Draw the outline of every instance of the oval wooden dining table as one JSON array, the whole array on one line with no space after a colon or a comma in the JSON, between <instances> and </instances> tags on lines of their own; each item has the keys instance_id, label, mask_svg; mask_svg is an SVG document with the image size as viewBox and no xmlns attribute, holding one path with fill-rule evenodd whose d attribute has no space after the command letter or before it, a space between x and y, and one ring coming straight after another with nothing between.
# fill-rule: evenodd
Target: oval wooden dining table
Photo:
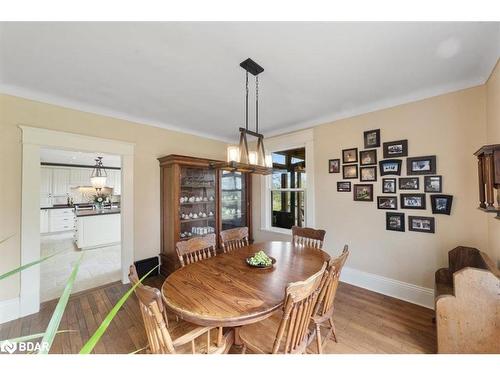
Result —
<instances>
[{"instance_id":1,"label":"oval wooden dining table","mask_svg":"<svg viewBox=\"0 0 500 375\"><path fill-rule=\"evenodd\" d=\"M285 289L288 283L306 279L320 270L324 262L330 259L327 253L318 249L285 242L274 241L254 244L239 249L191 264L177 270L166 279L162 287L162 294L167 307L182 319L202 326L225 327L237 327L253 323L266 318L282 306L285 295ZM258 269L247 266L245 259L262 249L270 256L276 259L275 265L270 269Z\"/></svg>"}]
</instances>

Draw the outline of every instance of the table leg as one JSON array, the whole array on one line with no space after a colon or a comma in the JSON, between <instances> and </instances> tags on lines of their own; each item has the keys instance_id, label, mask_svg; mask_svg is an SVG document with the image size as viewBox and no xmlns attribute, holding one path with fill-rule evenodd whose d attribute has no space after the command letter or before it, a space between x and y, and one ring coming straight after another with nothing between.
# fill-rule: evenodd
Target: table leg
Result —
<instances>
[{"instance_id":1,"label":"table leg","mask_svg":"<svg viewBox=\"0 0 500 375\"><path fill-rule=\"evenodd\" d=\"M241 347L243 344L241 340L239 335L239 331L241 327L234 327L234 345L237 346Z\"/></svg>"}]
</instances>

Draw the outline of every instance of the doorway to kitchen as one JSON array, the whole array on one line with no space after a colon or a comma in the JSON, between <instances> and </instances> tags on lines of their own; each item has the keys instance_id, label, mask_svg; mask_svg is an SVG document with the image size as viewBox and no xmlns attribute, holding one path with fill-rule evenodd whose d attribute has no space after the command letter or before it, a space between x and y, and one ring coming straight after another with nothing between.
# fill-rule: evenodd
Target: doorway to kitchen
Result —
<instances>
[{"instance_id":1,"label":"doorway to kitchen","mask_svg":"<svg viewBox=\"0 0 500 375\"><path fill-rule=\"evenodd\" d=\"M22 132L23 149L22 168L22 201L21 224L21 265L36 261L41 258L40 235L41 223L40 219L41 153L41 149L45 148L68 151L80 150L82 153L114 155L120 157L121 163L120 224L119 222L121 251L120 258L121 279L122 283L128 283L128 265L133 263L134 245L133 209L134 205L133 172L134 144L113 140L20 125ZM41 287L40 266L34 266L22 271L21 276L18 315L20 317L39 312L41 299L40 293Z\"/></svg>"},{"instance_id":2,"label":"doorway to kitchen","mask_svg":"<svg viewBox=\"0 0 500 375\"><path fill-rule=\"evenodd\" d=\"M72 288L73 293L107 284L121 279L121 231L120 220L121 178L121 156L101 153L88 153L80 151L72 151L40 147L40 247L41 257L51 257L40 264L40 301L44 302L60 297L71 274L74 265L83 253L79 270ZM92 177L98 170L101 175L100 178ZM102 162L102 168L94 166Z\"/></svg>"}]
</instances>

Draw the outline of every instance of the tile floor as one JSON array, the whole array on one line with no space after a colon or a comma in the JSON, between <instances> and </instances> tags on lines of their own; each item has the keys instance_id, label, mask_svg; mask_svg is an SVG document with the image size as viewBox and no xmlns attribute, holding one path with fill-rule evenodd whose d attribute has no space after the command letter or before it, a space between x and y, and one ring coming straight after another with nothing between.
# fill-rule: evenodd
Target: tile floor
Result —
<instances>
[{"instance_id":1,"label":"tile floor","mask_svg":"<svg viewBox=\"0 0 500 375\"><path fill-rule=\"evenodd\" d=\"M73 241L73 232L63 232L63 233L44 235L41 236L41 257L63 250L63 252L43 262L40 269L41 281L40 289L42 302L58 298L61 294L72 271L73 266L78 259L82 251L78 250ZM121 245L115 245L91 250L83 250L83 258L72 291L74 293L99 286L122 279L121 278Z\"/></svg>"}]
</instances>

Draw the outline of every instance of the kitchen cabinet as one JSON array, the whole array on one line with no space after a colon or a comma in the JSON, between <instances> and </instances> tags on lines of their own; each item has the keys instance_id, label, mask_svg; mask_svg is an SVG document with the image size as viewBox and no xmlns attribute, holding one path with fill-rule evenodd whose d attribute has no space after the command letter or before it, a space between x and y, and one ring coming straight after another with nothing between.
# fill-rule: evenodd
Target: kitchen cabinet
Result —
<instances>
[{"instance_id":1,"label":"kitchen cabinet","mask_svg":"<svg viewBox=\"0 0 500 375\"><path fill-rule=\"evenodd\" d=\"M49 232L49 210L45 209L41 210L40 211L40 233L44 234Z\"/></svg>"},{"instance_id":2,"label":"kitchen cabinet","mask_svg":"<svg viewBox=\"0 0 500 375\"><path fill-rule=\"evenodd\" d=\"M69 193L70 189L70 168L53 168L52 181L52 195L58 197L65 196Z\"/></svg>"},{"instance_id":3,"label":"kitchen cabinet","mask_svg":"<svg viewBox=\"0 0 500 375\"><path fill-rule=\"evenodd\" d=\"M114 170L108 169L107 172L107 177L106 186L112 188L113 188L113 195L121 195L121 170Z\"/></svg>"},{"instance_id":4,"label":"kitchen cabinet","mask_svg":"<svg viewBox=\"0 0 500 375\"><path fill-rule=\"evenodd\" d=\"M101 214L81 216L76 216L76 230L75 237L77 247L81 249L89 249L112 245L121 242L121 217L120 213L114 213L112 214Z\"/></svg>"},{"instance_id":5,"label":"kitchen cabinet","mask_svg":"<svg viewBox=\"0 0 500 375\"><path fill-rule=\"evenodd\" d=\"M42 167L41 170L40 201L40 207L45 207L52 206L52 168Z\"/></svg>"},{"instance_id":6,"label":"kitchen cabinet","mask_svg":"<svg viewBox=\"0 0 500 375\"><path fill-rule=\"evenodd\" d=\"M70 183L71 187L90 186L91 186L90 178L92 170L93 169L87 168L82 168L78 167L78 168L74 167L76 168L70 168Z\"/></svg>"}]
</instances>

